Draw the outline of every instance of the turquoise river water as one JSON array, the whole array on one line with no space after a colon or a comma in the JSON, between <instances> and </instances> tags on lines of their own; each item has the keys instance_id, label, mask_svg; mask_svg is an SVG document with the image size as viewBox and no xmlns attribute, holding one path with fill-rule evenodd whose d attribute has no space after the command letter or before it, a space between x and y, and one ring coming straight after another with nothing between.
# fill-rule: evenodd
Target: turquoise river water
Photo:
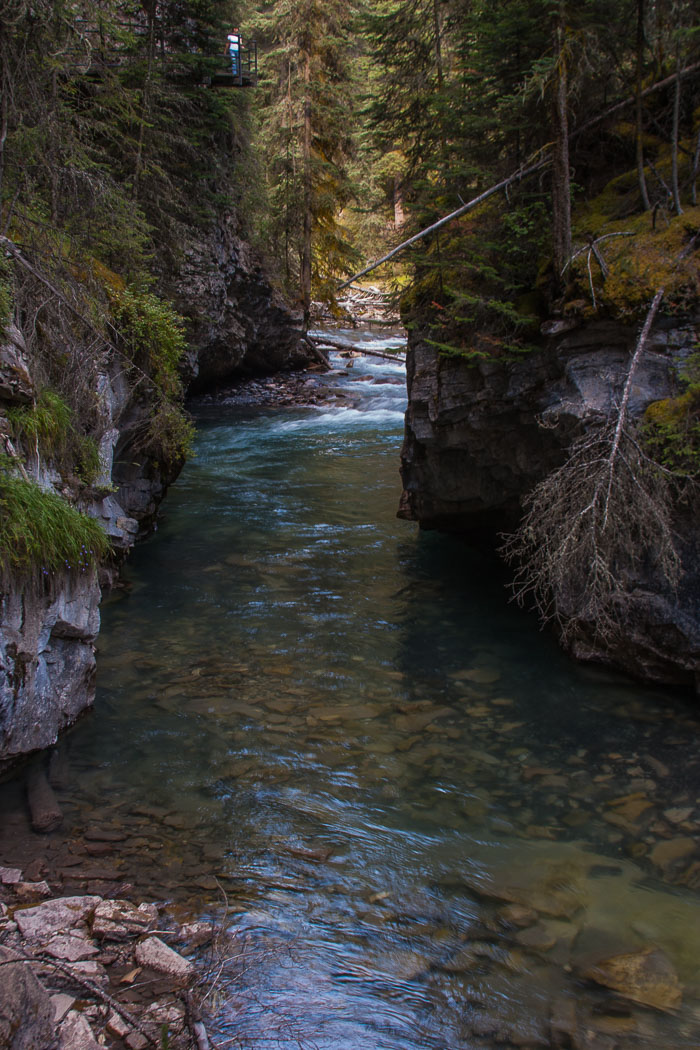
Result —
<instances>
[{"instance_id":1,"label":"turquoise river water","mask_svg":"<svg viewBox=\"0 0 700 1050\"><path fill-rule=\"evenodd\" d=\"M189 915L217 917L229 934L207 1004L216 1045L399 1050L548 1046L588 1050L700 1046L699 716L689 700L568 662L529 616L508 603L501 568L454 537L423 532L396 517L405 390L400 363L339 357L325 383L342 395L323 407L243 408L224 403L199 407L196 455L168 496L158 531L136 550L126 569L127 589L104 606L96 710L68 736L68 761L74 780L66 805L68 835L97 820L120 826L126 837L112 865L145 896L173 901ZM390 337L356 336L384 348Z\"/></svg>"}]
</instances>

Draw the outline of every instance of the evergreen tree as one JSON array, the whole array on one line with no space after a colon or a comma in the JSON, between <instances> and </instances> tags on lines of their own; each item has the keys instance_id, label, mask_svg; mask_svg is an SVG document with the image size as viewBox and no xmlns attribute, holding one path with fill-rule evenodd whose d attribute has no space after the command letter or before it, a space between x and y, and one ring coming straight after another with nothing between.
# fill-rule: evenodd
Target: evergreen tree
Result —
<instances>
[{"instance_id":1,"label":"evergreen tree","mask_svg":"<svg viewBox=\"0 0 700 1050\"><path fill-rule=\"evenodd\" d=\"M321 298L332 299L334 278L345 268L352 254L338 216L351 197L347 166L352 145L351 130L354 102L351 73L351 53L347 41L352 38L356 6L343 0L272 0L262 4L255 27L265 55L258 108L260 125L259 139L265 160L271 215L269 226L269 251L283 261L285 282L290 291L296 283L304 315L304 325L308 326L312 291Z\"/></svg>"}]
</instances>

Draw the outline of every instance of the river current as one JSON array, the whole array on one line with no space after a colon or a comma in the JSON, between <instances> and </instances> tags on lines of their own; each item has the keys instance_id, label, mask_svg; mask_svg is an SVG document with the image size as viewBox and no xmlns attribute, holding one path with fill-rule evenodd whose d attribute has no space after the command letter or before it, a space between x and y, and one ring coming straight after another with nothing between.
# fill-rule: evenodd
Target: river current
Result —
<instances>
[{"instance_id":1,"label":"river current","mask_svg":"<svg viewBox=\"0 0 700 1050\"><path fill-rule=\"evenodd\" d=\"M114 868L144 896L173 900L185 915L213 917L229 935L214 965L219 976L206 1004L218 1046L312 1047L345 1050L557 1046L588 1050L700 1046L699 715L685 698L568 662L527 613L508 603L502 568L455 537L423 532L396 517L405 386L400 362L338 357L324 383L340 395L330 404L299 408L244 408L223 402L197 408L196 455L168 496L157 532L135 551L125 570L127 588L104 605L96 709L69 735L66 754L73 786L64 798L67 837L98 820L126 830ZM392 338L366 334L352 337L385 349Z\"/></svg>"}]
</instances>

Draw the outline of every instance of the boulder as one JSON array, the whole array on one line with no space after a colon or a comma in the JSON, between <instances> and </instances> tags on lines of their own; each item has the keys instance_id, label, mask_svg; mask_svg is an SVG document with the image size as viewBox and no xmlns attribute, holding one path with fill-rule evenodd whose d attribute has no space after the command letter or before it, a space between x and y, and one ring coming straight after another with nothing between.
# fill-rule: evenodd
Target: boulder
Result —
<instances>
[{"instance_id":1,"label":"boulder","mask_svg":"<svg viewBox=\"0 0 700 1050\"><path fill-rule=\"evenodd\" d=\"M154 905L136 907L128 901L122 900L104 900L99 903L95 909L92 922L92 933L95 938L116 941L124 941L142 934L154 924L158 916L157 910Z\"/></svg>"},{"instance_id":2,"label":"boulder","mask_svg":"<svg viewBox=\"0 0 700 1050\"><path fill-rule=\"evenodd\" d=\"M135 959L138 965L142 966L177 979L189 979L194 973L194 965L168 946L159 937L151 936L138 943L135 952Z\"/></svg>"},{"instance_id":3,"label":"boulder","mask_svg":"<svg viewBox=\"0 0 700 1050\"><path fill-rule=\"evenodd\" d=\"M2 965L0 984L0 1045L7 1050L50 1050L54 1040L54 1011L49 994L26 963ZM0 946L0 964L7 964L15 957L15 953Z\"/></svg>"},{"instance_id":4,"label":"boulder","mask_svg":"<svg viewBox=\"0 0 700 1050\"><path fill-rule=\"evenodd\" d=\"M53 899L31 908L20 908L15 911L14 918L23 937L31 941L46 943L57 934L66 932L86 922L102 899L97 896L74 896Z\"/></svg>"},{"instance_id":5,"label":"boulder","mask_svg":"<svg viewBox=\"0 0 700 1050\"><path fill-rule=\"evenodd\" d=\"M584 971L582 976L608 988L635 1002L664 1011L675 1010L681 1005L682 991L678 978L669 959L661 949L649 947L640 951L622 954L602 960Z\"/></svg>"}]
</instances>

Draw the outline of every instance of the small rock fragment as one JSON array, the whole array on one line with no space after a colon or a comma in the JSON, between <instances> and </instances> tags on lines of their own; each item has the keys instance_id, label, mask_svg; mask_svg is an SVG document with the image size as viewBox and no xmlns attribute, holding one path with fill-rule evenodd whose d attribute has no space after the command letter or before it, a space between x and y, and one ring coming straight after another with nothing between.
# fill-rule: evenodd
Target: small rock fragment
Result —
<instances>
[{"instance_id":1,"label":"small rock fragment","mask_svg":"<svg viewBox=\"0 0 700 1050\"><path fill-rule=\"evenodd\" d=\"M120 1015L113 1011L108 1018L106 1026L109 1034L118 1039L123 1039L130 1033L130 1026L122 1019Z\"/></svg>"},{"instance_id":2,"label":"small rock fragment","mask_svg":"<svg viewBox=\"0 0 700 1050\"><path fill-rule=\"evenodd\" d=\"M146 1039L140 1032L132 1032L126 1037L125 1042L129 1050L144 1050L149 1045Z\"/></svg>"},{"instance_id":3,"label":"small rock fragment","mask_svg":"<svg viewBox=\"0 0 700 1050\"><path fill-rule=\"evenodd\" d=\"M43 880L39 882L18 882L14 884L13 888L17 896L22 900L42 898L46 898L50 897L52 892L47 882Z\"/></svg>"},{"instance_id":4,"label":"small rock fragment","mask_svg":"<svg viewBox=\"0 0 700 1050\"><path fill-rule=\"evenodd\" d=\"M79 1011L71 1010L66 1015L60 1026L59 1033L59 1050L103 1050L96 1040L92 1030L86 1018Z\"/></svg>"},{"instance_id":5,"label":"small rock fragment","mask_svg":"<svg viewBox=\"0 0 700 1050\"><path fill-rule=\"evenodd\" d=\"M66 1015L72 1008L76 1001L74 997L65 993L57 993L49 997L54 1010L54 1020L55 1024L59 1024Z\"/></svg>"},{"instance_id":6,"label":"small rock fragment","mask_svg":"<svg viewBox=\"0 0 700 1050\"><path fill-rule=\"evenodd\" d=\"M150 936L136 946L135 955L136 962L140 965L176 978L189 978L194 970L193 964L169 947L158 937Z\"/></svg>"}]
</instances>

